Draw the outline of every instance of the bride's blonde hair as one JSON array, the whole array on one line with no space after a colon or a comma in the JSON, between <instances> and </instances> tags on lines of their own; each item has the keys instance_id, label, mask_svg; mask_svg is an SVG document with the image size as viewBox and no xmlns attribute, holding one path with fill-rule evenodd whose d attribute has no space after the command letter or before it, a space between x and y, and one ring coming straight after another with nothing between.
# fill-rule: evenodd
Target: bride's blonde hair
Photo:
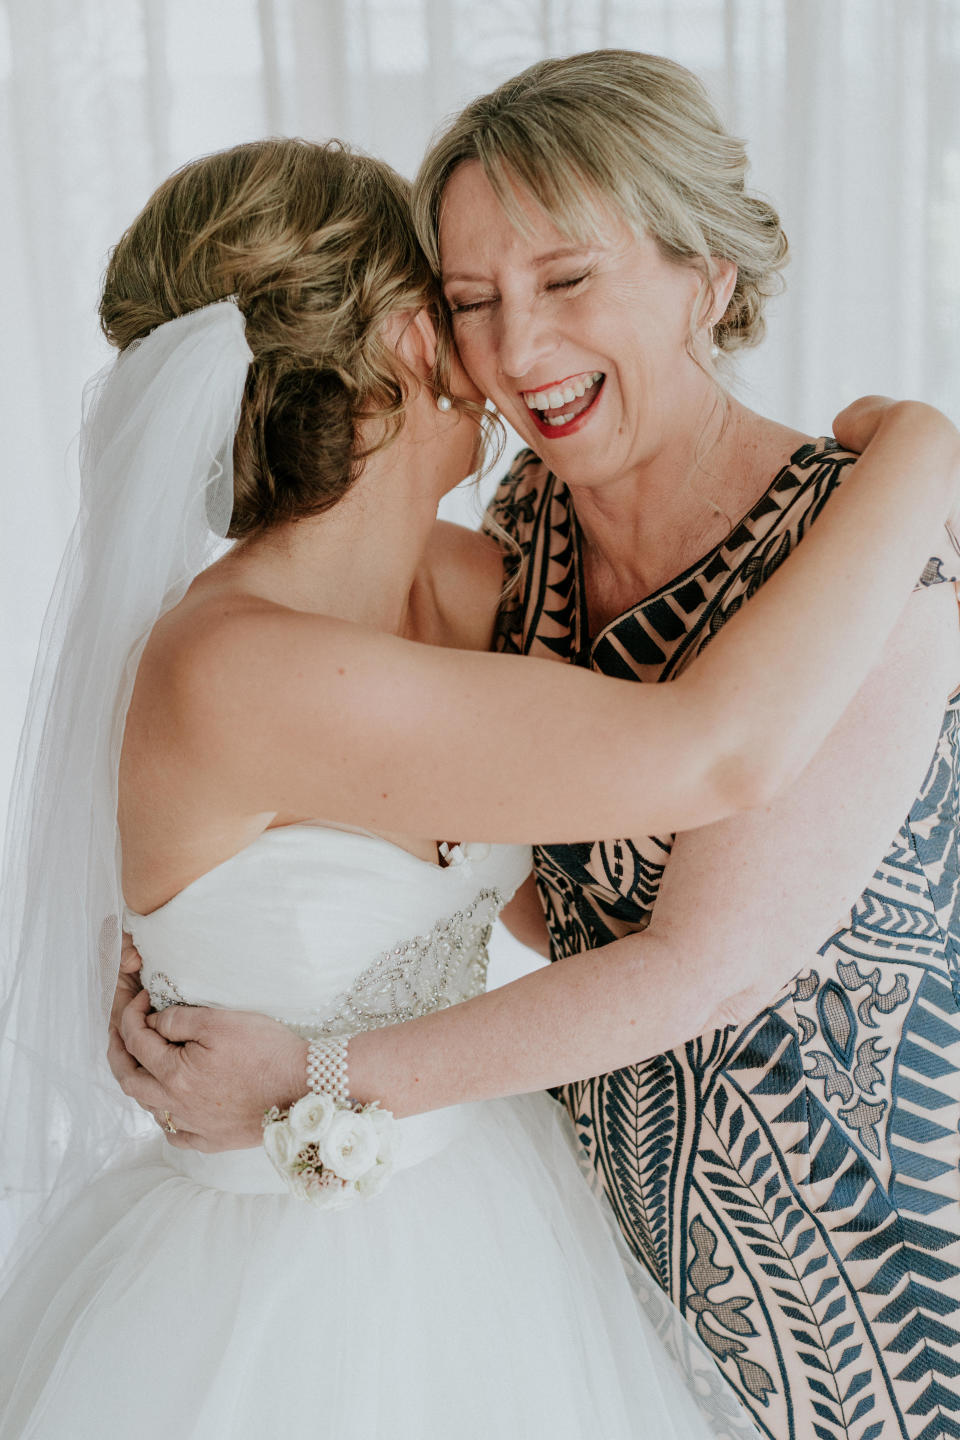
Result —
<instances>
[{"instance_id":1,"label":"bride's blonde hair","mask_svg":"<svg viewBox=\"0 0 960 1440\"><path fill-rule=\"evenodd\" d=\"M318 514L336 504L355 481L364 460L398 433L411 380L384 334L388 319L429 306L437 318L441 341L436 383L443 386L450 351L444 320L437 308L435 282L411 226L408 183L384 163L332 141L322 144L296 139L270 139L242 145L191 162L167 178L113 249L105 277L99 316L104 333L121 350L165 322L223 298L234 295L245 318L247 340L253 354L234 449L234 509L229 535L234 538L255 534L277 524Z\"/></svg>"}]
</instances>

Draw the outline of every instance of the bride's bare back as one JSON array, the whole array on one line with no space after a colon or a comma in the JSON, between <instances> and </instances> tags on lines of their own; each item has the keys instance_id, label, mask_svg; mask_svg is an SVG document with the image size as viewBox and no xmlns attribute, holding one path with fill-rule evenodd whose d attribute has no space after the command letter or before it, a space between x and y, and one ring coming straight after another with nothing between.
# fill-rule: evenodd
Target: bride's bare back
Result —
<instances>
[{"instance_id":1,"label":"bride's bare back","mask_svg":"<svg viewBox=\"0 0 960 1440\"><path fill-rule=\"evenodd\" d=\"M263 579L275 565L285 570L288 587L299 558L290 552L262 567L243 564L246 556L220 561L197 578L184 600L157 624L141 660L127 721L120 770L120 828L123 845L125 898L132 909L143 914L165 903L183 887L248 844L265 829L320 817L299 807L250 813L239 811L230 789L206 782L206 768L196 762L204 747L201 733L187 732L178 704L182 659L209 624L215 626L227 616L256 623L258 617L282 630L285 615L295 626L299 613L265 597ZM421 644L471 651L489 651L503 577L500 551L486 536L439 520L431 528L409 593L404 638ZM438 863L437 840L383 829L382 836L422 859ZM312 573L318 566L307 553L306 566ZM203 714L195 716L195 729L202 731Z\"/></svg>"}]
</instances>

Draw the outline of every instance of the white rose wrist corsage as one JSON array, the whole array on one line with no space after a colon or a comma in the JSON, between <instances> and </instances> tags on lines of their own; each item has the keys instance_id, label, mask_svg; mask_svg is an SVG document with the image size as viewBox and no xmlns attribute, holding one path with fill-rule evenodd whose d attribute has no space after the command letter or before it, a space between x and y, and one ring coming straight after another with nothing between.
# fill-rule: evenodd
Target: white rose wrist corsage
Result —
<instances>
[{"instance_id":1,"label":"white rose wrist corsage","mask_svg":"<svg viewBox=\"0 0 960 1440\"><path fill-rule=\"evenodd\" d=\"M263 1141L266 1153L293 1193L320 1208L336 1208L381 1191L392 1173L393 1112L381 1109L378 1101L359 1106L348 1098L346 1083L346 1040L311 1042L308 1053L308 1074L311 1091L286 1111L273 1106L264 1116Z\"/></svg>"}]
</instances>

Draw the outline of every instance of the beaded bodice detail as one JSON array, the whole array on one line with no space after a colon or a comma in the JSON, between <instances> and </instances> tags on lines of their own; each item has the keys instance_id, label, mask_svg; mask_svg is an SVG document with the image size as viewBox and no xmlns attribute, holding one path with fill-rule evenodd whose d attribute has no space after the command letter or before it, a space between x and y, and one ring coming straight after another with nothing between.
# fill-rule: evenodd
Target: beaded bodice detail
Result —
<instances>
[{"instance_id":1,"label":"beaded bodice detail","mask_svg":"<svg viewBox=\"0 0 960 1440\"><path fill-rule=\"evenodd\" d=\"M445 869L426 863L378 837L302 824L266 832L254 844L204 876L152 915L126 917L144 959L143 980L156 1010L175 1004L199 1004L260 1011L288 1024L306 1038L351 1034L419 1017L479 995L486 986L489 941L496 916L530 868L528 847L463 845L463 862Z\"/></svg>"},{"instance_id":2,"label":"beaded bodice detail","mask_svg":"<svg viewBox=\"0 0 960 1440\"><path fill-rule=\"evenodd\" d=\"M479 995L485 990L489 959L488 946L494 921L506 900L500 889L482 889L471 904L436 922L429 933L397 944L364 969L351 986L328 1005L318 1007L314 1018L291 1024L304 1038L349 1035L416 1018ZM192 1004L164 971L153 971L147 982L154 1010L161 1010L173 1004Z\"/></svg>"},{"instance_id":3,"label":"beaded bodice detail","mask_svg":"<svg viewBox=\"0 0 960 1440\"><path fill-rule=\"evenodd\" d=\"M293 1026L306 1038L334 1035L347 1035L413 1019L477 996L485 990L489 959L488 946L494 921L505 900L500 889L482 889L471 904L436 922L430 932L399 944L376 959L330 1007L321 1007L314 1021Z\"/></svg>"}]
</instances>

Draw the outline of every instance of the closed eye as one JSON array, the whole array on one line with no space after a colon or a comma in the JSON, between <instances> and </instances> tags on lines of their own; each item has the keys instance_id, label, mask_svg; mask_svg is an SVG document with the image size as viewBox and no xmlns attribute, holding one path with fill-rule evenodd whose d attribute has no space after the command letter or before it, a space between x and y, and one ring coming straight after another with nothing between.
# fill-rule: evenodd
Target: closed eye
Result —
<instances>
[{"instance_id":1,"label":"closed eye","mask_svg":"<svg viewBox=\"0 0 960 1440\"><path fill-rule=\"evenodd\" d=\"M486 299L466 302L448 302L451 315L455 316L459 314L464 314L477 311L484 307L494 303L492 298L484 298Z\"/></svg>"},{"instance_id":2,"label":"closed eye","mask_svg":"<svg viewBox=\"0 0 960 1440\"><path fill-rule=\"evenodd\" d=\"M549 290L563 290L575 288L586 280L592 272L588 271L578 276L564 280L553 282L546 287Z\"/></svg>"},{"instance_id":3,"label":"closed eye","mask_svg":"<svg viewBox=\"0 0 960 1440\"><path fill-rule=\"evenodd\" d=\"M462 315L478 311L496 303L497 296L492 296L470 301L448 301L449 309L452 316ZM579 275L550 283L545 287L547 291L571 290L579 286L593 274L592 270Z\"/></svg>"}]
</instances>

